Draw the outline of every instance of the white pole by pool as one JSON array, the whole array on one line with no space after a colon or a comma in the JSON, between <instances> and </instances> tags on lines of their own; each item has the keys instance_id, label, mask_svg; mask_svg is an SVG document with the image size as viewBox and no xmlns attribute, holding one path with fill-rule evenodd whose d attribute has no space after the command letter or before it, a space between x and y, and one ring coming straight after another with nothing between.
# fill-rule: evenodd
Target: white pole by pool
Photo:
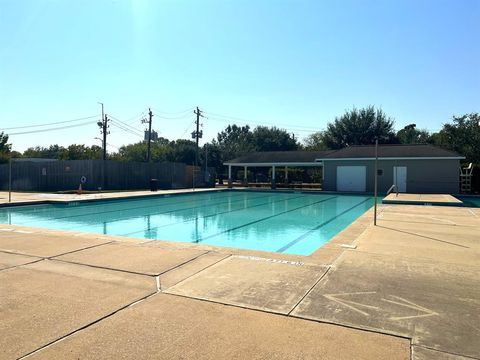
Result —
<instances>
[{"instance_id":1,"label":"white pole by pool","mask_svg":"<svg viewBox=\"0 0 480 360\"><path fill-rule=\"evenodd\" d=\"M272 181L271 188L274 189L276 188L275 171L275 165L273 165L272 168Z\"/></svg>"},{"instance_id":2,"label":"white pole by pool","mask_svg":"<svg viewBox=\"0 0 480 360\"><path fill-rule=\"evenodd\" d=\"M378 168L378 139L376 139L375 146L375 163L374 182L374 226L378 225L377 224L377 196Z\"/></svg>"},{"instance_id":3,"label":"white pole by pool","mask_svg":"<svg viewBox=\"0 0 480 360\"><path fill-rule=\"evenodd\" d=\"M9 203L11 202L11 198L12 184L12 158L10 155L9 164Z\"/></svg>"}]
</instances>

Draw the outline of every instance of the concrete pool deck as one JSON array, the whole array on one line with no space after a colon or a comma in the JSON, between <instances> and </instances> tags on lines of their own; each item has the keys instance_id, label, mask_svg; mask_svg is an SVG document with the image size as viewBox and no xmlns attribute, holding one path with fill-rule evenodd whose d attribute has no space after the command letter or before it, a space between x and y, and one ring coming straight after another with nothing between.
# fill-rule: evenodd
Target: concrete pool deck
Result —
<instances>
[{"instance_id":1,"label":"concrete pool deck","mask_svg":"<svg viewBox=\"0 0 480 360\"><path fill-rule=\"evenodd\" d=\"M397 204L428 205L450 205L457 206L462 204L463 202L451 195L447 194L421 194L403 193L399 193L398 195L394 193L390 193L381 201L385 204Z\"/></svg>"},{"instance_id":2,"label":"concrete pool deck","mask_svg":"<svg viewBox=\"0 0 480 360\"><path fill-rule=\"evenodd\" d=\"M0 359L22 358L61 359L137 358L188 359L248 358L257 359L480 359L480 208L380 205L377 227L372 226L372 210L366 213L322 248L307 257L180 243L163 242L4 225L0 228Z\"/></svg>"},{"instance_id":3,"label":"concrete pool deck","mask_svg":"<svg viewBox=\"0 0 480 360\"><path fill-rule=\"evenodd\" d=\"M7 206L11 204L17 205L28 204L32 204L45 202L56 203L62 203L76 201L108 200L129 198L136 197L155 196L171 194L179 194L200 192L209 191L218 191L227 190L224 188L199 188L195 189L185 189L159 190L154 192L145 190L139 191L109 192L95 193L87 192L82 194L46 193L24 192L11 192L11 203L9 203L9 193L5 191L0 191L0 206Z\"/></svg>"}]
</instances>

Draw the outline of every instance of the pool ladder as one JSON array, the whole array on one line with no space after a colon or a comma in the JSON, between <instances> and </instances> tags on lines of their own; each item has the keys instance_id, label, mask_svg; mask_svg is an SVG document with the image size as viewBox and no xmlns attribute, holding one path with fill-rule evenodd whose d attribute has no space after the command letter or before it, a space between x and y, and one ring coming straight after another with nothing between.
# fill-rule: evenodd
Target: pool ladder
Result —
<instances>
[{"instance_id":1,"label":"pool ladder","mask_svg":"<svg viewBox=\"0 0 480 360\"><path fill-rule=\"evenodd\" d=\"M398 189L398 186L395 184L393 184L389 189L387 192L387 196L388 195L395 189L396 194L397 198L399 193Z\"/></svg>"}]
</instances>

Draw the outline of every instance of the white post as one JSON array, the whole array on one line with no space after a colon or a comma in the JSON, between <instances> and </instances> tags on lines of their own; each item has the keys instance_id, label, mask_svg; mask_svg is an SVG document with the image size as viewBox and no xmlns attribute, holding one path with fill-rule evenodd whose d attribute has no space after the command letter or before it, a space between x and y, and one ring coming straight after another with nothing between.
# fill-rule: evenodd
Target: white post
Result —
<instances>
[{"instance_id":1,"label":"white post","mask_svg":"<svg viewBox=\"0 0 480 360\"><path fill-rule=\"evenodd\" d=\"M12 158L10 154L9 165L9 203L11 202L11 198L12 184Z\"/></svg>"},{"instance_id":2,"label":"white post","mask_svg":"<svg viewBox=\"0 0 480 360\"><path fill-rule=\"evenodd\" d=\"M275 165L273 165L272 168L272 181L271 188L274 189L276 188L275 171Z\"/></svg>"},{"instance_id":3,"label":"white post","mask_svg":"<svg viewBox=\"0 0 480 360\"><path fill-rule=\"evenodd\" d=\"M247 166L244 166L244 184L247 185L248 183L247 170Z\"/></svg>"},{"instance_id":4,"label":"white post","mask_svg":"<svg viewBox=\"0 0 480 360\"><path fill-rule=\"evenodd\" d=\"M285 166L285 183L289 184L288 183L288 168L289 167Z\"/></svg>"},{"instance_id":5,"label":"white post","mask_svg":"<svg viewBox=\"0 0 480 360\"><path fill-rule=\"evenodd\" d=\"M374 183L374 226L378 225L377 224L377 196L378 168L378 139L376 139L375 146L375 164Z\"/></svg>"},{"instance_id":6,"label":"white post","mask_svg":"<svg viewBox=\"0 0 480 360\"><path fill-rule=\"evenodd\" d=\"M228 165L228 188L232 188L232 182L231 169L231 165Z\"/></svg>"}]
</instances>

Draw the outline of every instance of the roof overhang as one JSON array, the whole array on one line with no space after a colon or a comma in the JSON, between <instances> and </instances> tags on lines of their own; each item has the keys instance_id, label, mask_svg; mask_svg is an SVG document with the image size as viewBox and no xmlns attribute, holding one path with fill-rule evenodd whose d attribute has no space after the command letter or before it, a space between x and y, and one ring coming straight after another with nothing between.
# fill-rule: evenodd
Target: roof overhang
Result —
<instances>
[{"instance_id":1,"label":"roof overhang","mask_svg":"<svg viewBox=\"0 0 480 360\"><path fill-rule=\"evenodd\" d=\"M378 160L383 160L381 161L390 160L463 160L466 158L464 157L378 157ZM317 159L314 161L339 161L370 160L374 160L377 158L373 157L365 157L363 158L329 158Z\"/></svg>"},{"instance_id":2,"label":"roof overhang","mask_svg":"<svg viewBox=\"0 0 480 360\"><path fill-rule=\"evenodd\" d=\"M277 166L300 167L318 167L323 166L323 162L320 160L316 160L312 162L266 162L262 163L256 162L236 163L232 163L226 162L222 165L230 166L246 167L268 167Z\"/></svg>"}]
</instances>

